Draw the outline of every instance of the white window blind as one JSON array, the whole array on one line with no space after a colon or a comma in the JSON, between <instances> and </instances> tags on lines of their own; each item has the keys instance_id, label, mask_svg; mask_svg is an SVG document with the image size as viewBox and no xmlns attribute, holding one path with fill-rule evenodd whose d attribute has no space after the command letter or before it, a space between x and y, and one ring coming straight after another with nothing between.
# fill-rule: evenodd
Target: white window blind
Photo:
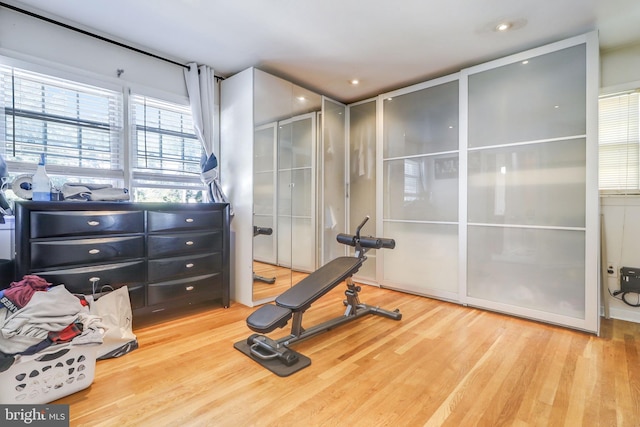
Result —
<instances>
[{"instance_id":1,"label":"white window blind","mask_svg":"<svg viewBox=\"0 0 640 427\"><path fill-rule=\"evenodd\" d=\"M12 171L33 171L41 153L46 153L47 172L69 176L123 179L124 174L122 164L122 93L6 66L0 66L0 105L3 115L1 134L5 157L10 162Z\"/></svg>"},{"instance_id":2,"label":"white window blind","mask_svg":"<svg viewBox=\"0 0 640 427\"><path fill-rule=\"evenodd\" d=\"M134 166L133 175L136 185L148 187L179 188L201 188L202 184L200 180L200 162L203 151L202 145L197 138L194 131L190 107L139 95L133 94L130 99L132 110L132 124L133 158Z\"/></svg>"},{"instance_id":3,"label":"white window blind","mask_svg":"<svg viewBox=\"0 0 640 427\"><path fill-rule=\"evenodd\" d=\"M601 190L640 190L640 114L639 91L634 92L600 97L599 103L599 186Z\"/></svg>"}]
</instances>

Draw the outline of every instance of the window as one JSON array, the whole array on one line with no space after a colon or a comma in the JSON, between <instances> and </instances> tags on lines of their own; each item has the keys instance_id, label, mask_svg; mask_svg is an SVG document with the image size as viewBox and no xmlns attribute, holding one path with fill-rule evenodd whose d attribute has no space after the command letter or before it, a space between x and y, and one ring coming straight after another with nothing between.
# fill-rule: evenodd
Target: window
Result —
<instances>
[{"instance_id":1,"label":"window","mask_svg":"<svg viewBox=\"0 0 640 427\"><path fill-rule=\"evenodd\" d=\"M124 87L104 88L0 64L0 152L7 161L11 179L23 174L29 175L34 172L41 153L45 153L48 173L56 187L61 188L65 182L82 182L98 184L110 184L115 187L130 187L133 201L201 202L203 198L203 185L200 179L200 161L203 150L195 135L189 106L136 95L129 96L130 132L124 132ZM130 140L131 152L124 151L126 140ZM15 199L15 195L8 193L9 199Z\"/></svg>"},{"instance_id":2,"label":"window","mask_svg":"<svg viewBox=\"0 0 640 427\"><path fill-rule=\"evenodd\" d=\"M610 95L601 97L599 101L599 186L601 190L636 191L640 190L640 129L639 125L640 117L639 91Z\"/></svg>"},{"instance_id":3,"label":"window","mask_svg":"<svg viewBox=\"0 0 640 427\"><path fill-rule=\"evenodd\" d=\"M134 199L138 201L202 201L202 191L203 185L200 179L200 162L203 152L202 146L194 132L190 107L139 95L132 95L130 99L132 114L132 157L134 189Z\"/></svg>"},{"instance_id":4,"label":"window","mask_svg":"<svg viewBox=\"0 0 640 427\"><path fill-rule=\"evenodd\" d=\"M122 153L122 93L7 66L0 65L0 151L5 157L12 175L34 172L41 153L46 154L47 170L56 186L60 186L71 177L77 180L90 179L94 182L106 182L122 184L124 176Z\"/></svg>"}]
</instances>

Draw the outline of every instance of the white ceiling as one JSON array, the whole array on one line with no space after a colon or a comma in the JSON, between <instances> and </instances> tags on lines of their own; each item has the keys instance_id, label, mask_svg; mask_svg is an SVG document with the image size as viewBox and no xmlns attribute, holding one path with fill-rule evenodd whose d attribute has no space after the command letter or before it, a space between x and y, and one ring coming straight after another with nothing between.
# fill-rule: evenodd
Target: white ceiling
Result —
<instances>
[{"instance_id":1,"label":"white ceiling","mask_svg":"<svg viewBox=\"0 0 640 427\"><path fill-rule=\"evenodd\" d=\"M19 7L46 15L182 63L195 61L213 66L217 75L227 77L252 66L286 78L342 102L353 102L397 88L454 72L466 67L593 30L599 31L601 49L609 49L640 42L640 0L311 0L57 0L24 0L6 2ZM514 29L503 34L493 30L495 25L504 20L514 22ZM361 83L357 86L350 85L348 81L356 77Z\"/></svg>"}]
</instances>

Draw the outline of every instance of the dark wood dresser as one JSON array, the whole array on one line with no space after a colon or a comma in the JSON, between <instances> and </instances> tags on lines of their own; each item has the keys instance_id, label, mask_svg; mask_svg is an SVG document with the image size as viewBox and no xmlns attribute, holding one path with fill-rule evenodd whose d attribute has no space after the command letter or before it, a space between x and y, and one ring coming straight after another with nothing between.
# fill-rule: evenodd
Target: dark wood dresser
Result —
<instances>
[{"instance_id":1,"label":"dark wood dresser","mask_svg":"<svg viewBox=\"0 0 640 427\"><path fill-rule=\"evenodd\" d=\"M181 204L175 203L66 202L17 202L15 206L16 250L16 268L17 280L28 274L35 274L55 285L64 284L69 292L90 295L101 290L128 285L134 317L144 316L161 313L170 309L218 299L224 307L230 306L230 263L229 205L224 203Z\"/></svg>"}]
</instances>

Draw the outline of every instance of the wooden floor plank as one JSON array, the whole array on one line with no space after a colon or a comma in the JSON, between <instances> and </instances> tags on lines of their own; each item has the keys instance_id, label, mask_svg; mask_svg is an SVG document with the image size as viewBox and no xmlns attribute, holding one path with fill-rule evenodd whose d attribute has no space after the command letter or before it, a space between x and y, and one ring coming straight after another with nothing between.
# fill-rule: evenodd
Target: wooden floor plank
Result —
<instances>
[{"instance_id":1,"label":"wooden floor plank","mask_svg":"<svg viewBox=\"0 0 640 427\"><path fill-rule=\"evenodd\" d=\"M363 286L362 301L389 309L399 308L404 316L400 321L369 315L292 346L312 359L311 366L286 378L277 377L232 347L234 342L246 339L251 333L244 320L255 309L232 303L231 308L200 307L164 322L135 324L140 348L122 357L97 362L93 386L55 402L70 404L71 426L319 426L538 426L565 425L638 426L640 415L639 325L617 320L603 320L601 337L580 332L399 292ZM343 313L344 288L339 287L316 302L303 318L307 327ZM273 334L287 335L287 329Z\"/></svg>"}]
</instances>

